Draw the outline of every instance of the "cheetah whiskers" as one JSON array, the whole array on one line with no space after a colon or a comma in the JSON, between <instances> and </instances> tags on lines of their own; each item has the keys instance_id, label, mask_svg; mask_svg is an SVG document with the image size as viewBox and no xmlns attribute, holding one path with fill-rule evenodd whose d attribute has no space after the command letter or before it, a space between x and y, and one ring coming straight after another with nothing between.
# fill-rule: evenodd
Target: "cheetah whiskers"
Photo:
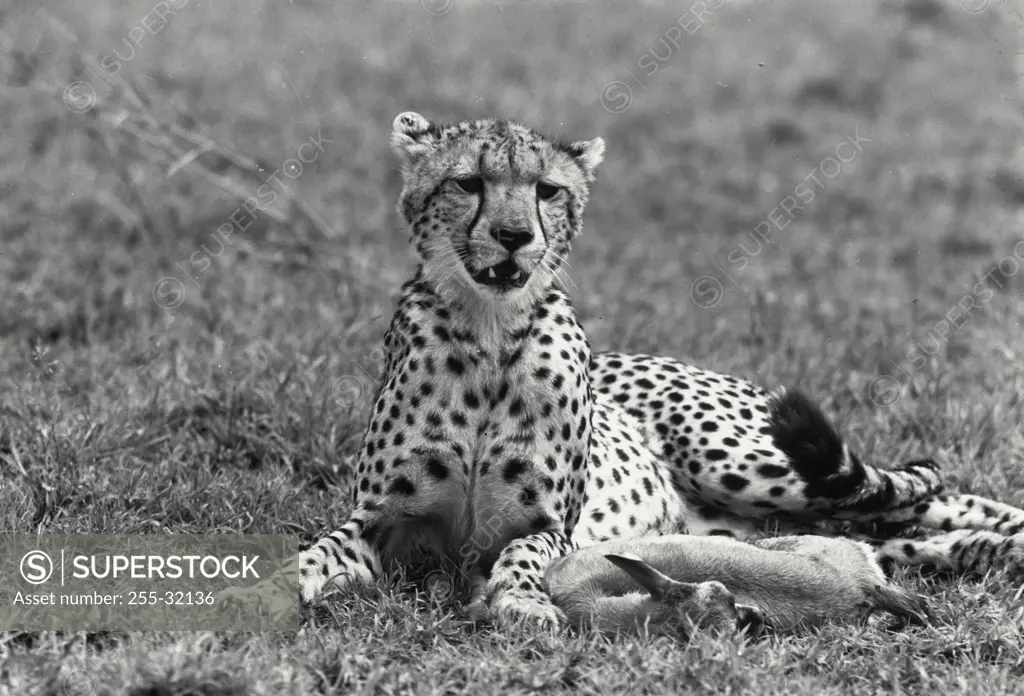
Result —
<instances>
[{"instance_id":1,"label":"cheetah whiskers","mask_svg":"<svg viewBox=\"0 0 1024 696\"><path fill-rule=\"evenodd\" d=\"M548 269L552 274L556 281L560 283L563 289L569 294L569 290L566 281L571 284L578 294L580 292L579 288L565 270L570 266L565 257L553 251L549 251L549 254L542 261L542 265Z\"/></svg>"},{"instance_id":2,"label":"cheetah whiskers","mask_svg":"<svg viewBox=\"0 0 1024 696\"><path fill-rule=\"evenodd\" d=\"M552 270L562 274L570 281L577 290L579 290L578 286L573 282L566 269L571 269L571 265L565 255L558 253L554 251L550 251L551 263L556 265L552 265Z\"/></svg>"},{"instance_id":3,"label":"cheetah whiskers","mask_svg":"<svg viewBox=\"0 0 1024 696\"><path fill-rule=\"evenodd\" d=\"M439 271L439 277L435 280L435 285L438 292L444 294L445 289L453 279L458 274L460 265L464 263L467 259L467 251L453 247L449 247L433 260Z\"/></svg>"},{"instance_id":4,"label":"cheetah whiskers","mask_svg":"<svg viewBox=\"0 0 1024 696\"><path fill-rule=\"evenodd\" d=\"M558 268L555 262L546 258L541 261L541 267L550 272L551 275L554 281L559 284L564 291L569 295L569 289Z\"/></svg>"}]
</instances>

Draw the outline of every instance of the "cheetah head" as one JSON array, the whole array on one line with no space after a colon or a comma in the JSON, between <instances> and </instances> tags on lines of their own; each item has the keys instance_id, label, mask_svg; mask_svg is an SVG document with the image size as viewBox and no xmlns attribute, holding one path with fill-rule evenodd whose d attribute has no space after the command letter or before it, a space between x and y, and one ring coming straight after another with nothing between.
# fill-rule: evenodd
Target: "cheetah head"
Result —
<instances>
[{"instance_id":1,"label":"cheetah head","mask_svg":"<svg viewBox=\"0 0 1024 696\"><path fill-rule=\"evenodd\" d=\"M604 141L600 138L563 145L516 123L500 120L485 120L448 125L433 124L419 114L405 111L394 120L390 146L402 160L403 189L398 210L408 226L427 278L440 287L452 282L484 298L500 301L534 295L548 286L569 252L571 243L582 227L582 216L595 170L603 158Z\"/></svg>"}]
</instances>

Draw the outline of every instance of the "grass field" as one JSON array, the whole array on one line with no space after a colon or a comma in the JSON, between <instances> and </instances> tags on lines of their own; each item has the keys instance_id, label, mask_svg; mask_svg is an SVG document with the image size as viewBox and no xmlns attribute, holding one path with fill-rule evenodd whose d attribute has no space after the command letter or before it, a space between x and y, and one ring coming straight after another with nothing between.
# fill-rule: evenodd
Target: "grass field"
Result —
<instances>
[{"instance_id":1,"label":"grass field","mask_svg":"<svg viewBox=\"0 0 1024 696\"><path fill-rule=\"evenodd\" d=\"M380 366L378 349L398 285L414 264L393 209L399 181L386 141L393 116L411 108L440 121L500 114L573 139L603 135L609 146L571 267L576 303L594 347L669 354L769 384L795 384L819 399L862 455L882 465L915 456L941 456L952 487L1024 506L1024 54L1024 19L1012 3L941 0L755 3L729 0L699 21L681 4L523 1L174 1L160 28L138 29L158 3L12 3L0 13L0 529L15 532L274 532L312 540L346 519L350 468ZM396 582L360 591L316 617L303 634L16 634L0 637L0 690L13 694L132 694L136 696L343 693L734 693L739 694L1024 693L1024 600L1003 579L937 584L908 573L899 578L933 596L937 624L892 635L878 626L829 626L814 635L758 642L700 637L688 646L587 636L511 637L468 625L457 602L437 602ZM214 233L241 204L187 167L168 175L170 164L126 133L98 127L101 106L113 99L103 77L136 82L161 120L208 135L263 164L328 223L328 233L302 232L262 216L215 255ZM288 162L311 137L324 146L299 174ZM87 71L77 54L92 54L117 76Z\"/></svg>"}]
</instances>

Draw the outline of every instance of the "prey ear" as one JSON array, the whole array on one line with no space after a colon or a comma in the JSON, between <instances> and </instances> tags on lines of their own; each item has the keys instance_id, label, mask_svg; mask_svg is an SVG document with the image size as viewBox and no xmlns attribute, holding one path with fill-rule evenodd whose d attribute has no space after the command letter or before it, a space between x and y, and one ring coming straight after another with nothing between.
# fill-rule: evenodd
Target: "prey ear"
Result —
<instances>
[{"instance_id":1,"label":"prey ear","mask_svg":"<svg viewBox=\"0 0 1024 696\"><path fill-rule=\"evenodd\" d=\"M605 151L605 143L602 138L598 137L588 141L577 141L570 144L567 148L568 153L572 156L582 169L588 181L592 181L597 168L603 160Z\"/></svg>"},{"instance_id":2,"label":"prey ear","mask_svg":"<svg viewBox=\"0 0 1024 696\"><path fill-rule=\"evenodd\" d=\"M604 554L607 559L628 574L646 590L650 593L654 600L661 600L669 589L682 584L665 575L638 557L631 554Z\"/></svg>"},{"instance_id":3,"label":"prey ear","mask_svg":"<svg viewBox=\"0 0 1024 696\"><path fill-rule=\"evenodd\" d=\"M410 163L431 149L434 127L425 117L415 112L403 112L397 116L393 122L390 143L392 150L402 159L403 163Z\"/></svg>"}]
</instances>

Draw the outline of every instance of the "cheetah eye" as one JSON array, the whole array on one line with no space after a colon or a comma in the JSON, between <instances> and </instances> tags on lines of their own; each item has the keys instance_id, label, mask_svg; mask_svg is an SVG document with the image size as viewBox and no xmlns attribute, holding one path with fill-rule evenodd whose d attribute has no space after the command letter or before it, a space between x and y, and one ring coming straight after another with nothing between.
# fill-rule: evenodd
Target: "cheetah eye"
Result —
<instances>
[{"instance_id":1,"label":"cheetah eye","mask_svg":"<svg viewBox=\"0 0 1024 696\"><path fill-rule=\"evenodd\" d=\"M538 182L536 188L538 198L542 200L551 200L561 189L560 187L543 182Z\"/></svg>"},{"instance_id":2,"label":"cheetah eye","mask_svg":"<svg viewBox=\"0 0 1024 696\"><path fill-rule=\"evenodd\" d=\"M473 176L454 179L454 182L459 189L466 193L475 194L481 193L483 189L483 182L481 178Z\"/></svg>"}]
</instances>

